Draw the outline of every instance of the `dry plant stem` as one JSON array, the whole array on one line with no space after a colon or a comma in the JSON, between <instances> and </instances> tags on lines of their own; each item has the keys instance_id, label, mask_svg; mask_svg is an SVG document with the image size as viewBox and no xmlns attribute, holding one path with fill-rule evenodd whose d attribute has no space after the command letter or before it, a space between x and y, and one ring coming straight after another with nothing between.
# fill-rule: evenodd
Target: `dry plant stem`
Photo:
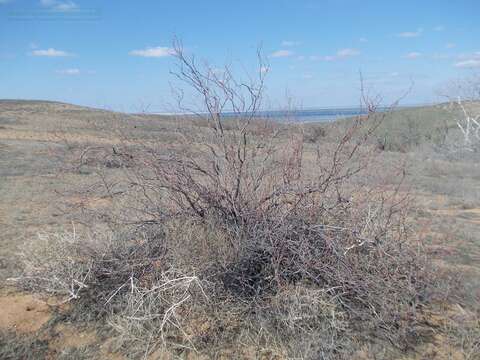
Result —
<instances>
[{"instance_id":1,"label":"dry plant stem","mask_svg":"<svg viewBox=\"0 0 480 360\"><path fill-rule=\"evenodd\" d=\"M463 118L457 121L457 125L461 131L464 137L464 146L471 146L473 140L480 141L480 115L474 116L476 117L470 115L466 108L459 97L457 103L461 109L463 114Z\"/></svg>"}]
</instances>

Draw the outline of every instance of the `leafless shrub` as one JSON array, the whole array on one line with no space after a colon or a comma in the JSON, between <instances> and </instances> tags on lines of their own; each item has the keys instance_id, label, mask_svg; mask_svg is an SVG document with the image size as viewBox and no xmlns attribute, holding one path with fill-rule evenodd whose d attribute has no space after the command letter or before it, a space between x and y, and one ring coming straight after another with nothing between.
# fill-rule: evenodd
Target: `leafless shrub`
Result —
<instances>
[{"instance_id":1,"label":"leafless shrub","mask_svg":"<svg viewBox=\"0 0 480 360\"><path fill-rule=\"evenodd\" d=\"M375 113L375 103L365 102L368 114L332 129L330 141L306 148L302 128L272 126L271 122L257 120L256 115L261 105L265 75L262 59L255 79L239 83L228 66L220 72L207 65L202 67L177 44L175 52L179 65L175 76L195 90L203 105L195 114L208 125L200 129L191 124L177 130L181 142L166 147L152 141L141 142L135 147L119 145L116 149L123 177L113 179L106 175L91 189L123 204L119 213L97 218L127 233L126 237L97 235L85 242L71 235L25 254L26 272L19 280L24 286L66 296L66 300L91 304L90 309L100 308L99 313L118 311L110 317L112 326L129 342L140 341L146 355L161 345L202 350L185 330L190 320L207 315L224 325L227 310L234 308L240 312L239 328L250 329L258 335L264 328L271 337L259 336L256 343L276 338L280 348L291 354L301 345L292 339L295 332L320 334L326 342L305 353L306 358L331 357L348 352L335 342L348 331L382 338L405 350L415 339L415 322L419 305L427 301L429 280L420 246L409 239L408 198L402 184L402 170L395 172L375 166L376 149L368 141L384 117ZM224 335L217 330L199 342L206 349ZM396 175L396 181L382 181L390 174ZM226 110L229 127L225 128ZM184 93L178 92L180 102Z\"/></svg>"},{"instance_id":2,"label":"leafless shrub","mask_svg":"<svg viewBox=\"0 0 480 360\"><path fill-rule=\"evenodd\" d=\"M453 80L444 85L443 87L438 90L438 94L442 97L455 100L459 98L463 99L465 101L475 101L480 99L480 73L472 72L466 77Z\"/></svg>"},{"instance_id":3,"label":"leafless shrub","mask_svg":"<svg viewBox=\"0 0 480 360\"><path fill-rule=\"evenodd\" d=\"M142 281L148 282L155 273L160 270L158 263L164 254L162 243L158 238L147 238L138 233L136 237L128 237L114 236L108 232L94 233L87 237L78 235L74 232L40 235L38 241L32 241L25 245L20 255L24 265L24 274L19 278L11 279L23 287L58 297L61 303L75 301L88 312L84 314L87 319L93 316L102 316L108 314L121 302L122 295L130 291L133 282Z\"/></svg>"},{"instance_id":4,"label":"leafless shrub","mask_svg":"<svg viewBox=\"0 0 480 360\"><path fill-rule=\"evenodd\" d=\"M473 115L469 113L459 97L457 104L460 108L463 116L457 120L457 125L461 131L463 136L464 144L467 147L471 147L473 142L480 142L480 115Z\"/></svg>"},{"instance_id":5,"label":"leafless shrub","mask_svg":"<svg viewBox=\"0 0 480 360\"><path fill-rule=\"evenodd\" d=\"M326 128L323 126L315 124L308 127L304 133L304 140L310 143L316 143L318 142L326 136L327 132Z\"/></svg>"},{"instance_id":6,"label":"leafless shrub","mask_svg":"<svg viewBox=\"0 0 480 360\"><path fill-rule=\"evenodd\" d=\"M352 349L350 327L346 313L341 307L328 293L328 289L316 289L303 286L294 286L284 289L275 295L262 307L262 311L258 313L257 321L265 334L268 342L280 342L286 347L285 351L288 355L303 359L312 359L316 358L331 359L347 358Z\"/></svg>"},{"instance_id":7,"label":"leafless shrub","mask_svg":"<svg viewBox=\"0 0 480 360\"><path fill-rule=\"evenodd\" d=\"M189 339L193 336L187 334L185 327L189 319L191 311L195 306L195 302L208 299L197 276L186 276L174 271L167 271L158 274L157 278L146 287L132 279L129 291L124 297L125 304L123 310L109 319L110 324L120 337L117 341L123 346L135 346L129 348L129 353L135 357L135 348L141 356L146 356L159 347L173 349L177 346L181 349L189 348L195 352L195 344Z\"/></svg>"},{"instance_id":8,"label":"leafless shrub","mask_svg":"<svg viewBox=\"0 0 480 360\"><path fill-rule=\"evenodd\" d=\"M480 76L477 74L472 74L470 77L453 81L444 89L441 90L441 95L447 98L449 103L447 109L455 113L455 119L456 125L461 133L461 138L456 142L452 148L456 151L478 151L480 144L480 116L478 106L478 102L480 99Z\"/></svg>"}]
</instances>

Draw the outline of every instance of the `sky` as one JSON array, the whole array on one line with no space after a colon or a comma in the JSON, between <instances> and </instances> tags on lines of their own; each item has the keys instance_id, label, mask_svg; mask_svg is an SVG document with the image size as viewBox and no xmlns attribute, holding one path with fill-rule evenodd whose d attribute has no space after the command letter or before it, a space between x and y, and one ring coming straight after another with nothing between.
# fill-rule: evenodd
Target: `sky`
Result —
<instances>
[{"instance_id":1,"label":"sky","mask_svg":"<svg viewBox=\"0 0 480 360\"><path fill-rule=\"evenodd\" d=\"M438 90L451 80L469 76L473 72L480 72L480 0L474 0L251 0L234 1L220 0L161 0L157 1L105 0L0 0L0 98L56 100L82 105L125 111L173 111L172 87L179 86L170 72L176 67L171 48L174 37L181 40L186 51L218 68L231 63L239 76L246 76L257 69L256 52L259 47L267 61L266 102L270 108L282 108L290 101L303 108L319 107L354 106L360 102L360 72L369 93L381 95L385 104L401 97L404 104L429 103L439 101Z\"/></svg>"}]
</instances>

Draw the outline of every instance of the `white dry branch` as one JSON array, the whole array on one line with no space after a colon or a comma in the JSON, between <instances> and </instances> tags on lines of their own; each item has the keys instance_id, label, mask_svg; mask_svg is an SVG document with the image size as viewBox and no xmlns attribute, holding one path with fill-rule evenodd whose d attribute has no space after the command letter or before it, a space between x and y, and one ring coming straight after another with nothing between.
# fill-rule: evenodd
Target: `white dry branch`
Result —
<instances>
[{"instance_id":1,"label":"white dry branch","mask_svg":"<svg viewBox=\"0 0 480 360\"><path fill-rule=\"evenodd\" d=\"M456 120L457 125L461 131L463 135L464 139L464 146L470 147L474 141L480 141L480 114L476 116L471 115L467 110L461 99L462 98L458 98L457 103L462 111L463 117Z\"/></svg>"},{"instance_id":2,"label":"white dry branch","mask_svg":"<svg viewBox=\"0 0 480 360\"><path fill-rule=\"evenodd\" d=\"M93 263L88 259L79 260L76 253L70 250L78 246L79 239L73 226L73 231L59 234L38 234L38 239L34 240L24 247L20 256L24 265L24 274L19 278L10 278L8 281L28 283L32 286L35 284L39 286L47 293L58 296L64 297L63 303L80 298L80 293L89 287L88 283L91 276Z\"/></svg>"},{"instance_id":3,"label":"white dry branch","mask_svg":"<svg viewBox=\"0 0 480 360\"><path fill-rule=\"evenodd\" d=\"M182 345L196 351L194 344L189 340L189 336L183 329L183 312L178 310L188 302L195 302L202 298L208 300L200 280L197 276L187 276L172 270L164 272L160 275L160 279L153 286L145 287L133 280L130 284L131 288L127 298L125 306L121 313L112 317L108 323L115 329L121 338L128 341L142 339L147 340L144 347L146 356L161 343L165 348L168 341L167 336L175 331L191 346Z\"/></svg>"}]
</instances>

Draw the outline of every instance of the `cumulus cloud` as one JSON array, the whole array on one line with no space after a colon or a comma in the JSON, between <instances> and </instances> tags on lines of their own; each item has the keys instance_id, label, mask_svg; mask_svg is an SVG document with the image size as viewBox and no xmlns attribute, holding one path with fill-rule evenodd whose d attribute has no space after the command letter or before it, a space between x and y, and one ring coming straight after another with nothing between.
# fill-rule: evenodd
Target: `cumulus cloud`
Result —
<instances>
[{"instance_id":1,"label":"cumulus cloud","mask_svg":"<svg viewBox=\"0 0 480 360\"><path fill-rule=\"evenodd\" d=\"M404 38L413 38L418 37L422 34L423 30L424 29L420 28L416 31L412 32L413 31L402 32L398 34L397 33L397 37Z\"/></svg>"},{"instance_id":2,"label":"cumulus cloud","mask_svg":"<svg viewBox=\"0 0 480 360\"><path fill-rule=\"evenodd\" d=\"M47 49L43 49L33 50L31 53L32 56L47 57L62 57L73 56L73 54L71 54L65 51L59 50L53 48L49 48Z\"/></svg>"},{"instance_id":3,"label":"cumulus cloud","mask_svg":"<svg viewBox=\"0 0 480 360\"><path fill-rule=\"evenodd\" d=\"M135 56L146 57L153 57L157 58L162 57L166 57L174 55L175 53L174 49L167 47L162 47L158 46L160 47L150 47L143 49L137 50L133 50L129 52L129 55Z\"/></svg>"},{"instance_id":4,"label":"cumulus cloud","mask_svg":"<svg viewBox=\"0 0 480 360\"><path fill-rule=\"evenodd\" d=\"M411 52L407 54L404 57L404 58L409 59L417 59L422 56L422 54L418 52Z\"/></svg>"},{"instance_id":5,"label":"cumulus cloud","mask_svg":"<svg viewBox=\"0 0 480 360\"><path fill-rule=\"evenodd\" d=\"M289 57L293 55L294 53L292 51L288 50L279 50L274 52L273 52L270 56L274 58Z\"/></svg>"},{"instance_id":6,"label":"cumulus cloud","mask_svg":"<svg viewBox=\"0 0 480 360\"><path fill-rule=\"evenodd\" d=\"M480 68L480 59L468 59L470 60L461 61L454 64L455 67L460 68Z\"/></svg>"},{"instance_id":7,"label":"cumulus cloud","mask_svg":"<svg viewBox=\"0 0 480 360\"><path fill-rule=\"evenodd\" d=\"M57 11L60 11L65 12L74 10L78 8L77 4L70 0L65 1L55 0L40 0L40 4L44 7Z\"/></svg>"},{"instance_id":8,"label":"cumulus cloud","mask_svg":"<svg viewBox=\"0 0 480 360\"><path fill-rule=\"evenodd\" d=\"M81 73L79 69L75 68L70 68L72 69L67 69L57 70L58 75L59 74L66 75L79 75Z\"/></svg>"}]
</instances>

